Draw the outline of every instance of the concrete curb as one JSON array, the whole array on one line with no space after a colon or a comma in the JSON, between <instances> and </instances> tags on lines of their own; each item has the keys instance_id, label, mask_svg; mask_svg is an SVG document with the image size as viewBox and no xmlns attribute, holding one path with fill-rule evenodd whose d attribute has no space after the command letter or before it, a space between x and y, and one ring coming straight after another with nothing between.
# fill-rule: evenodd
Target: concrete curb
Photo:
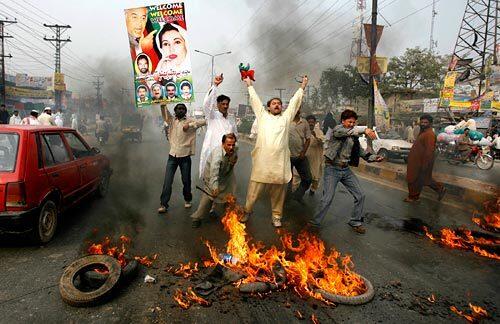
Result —
<instances>
[{"instance_id":1,"label":"concrete curb","mask_svg":"<svg viewBox=\"0 0 500 324\"><path fill-rule=\"evenodd\" d=\"M472 205L479 206L487 200L496 199L499 191L499 188L493 185L476 180L457 177L439 173L435 173L434 178L438 181L443 183L447 190L447 195L453 196L455 199ZM383 180L393 182L405 187L407 186L405 171L393 170L377 164L368 164L361 160L358 168L352 168L356 171L377 177Z\"/></svg>"}]
</instances>

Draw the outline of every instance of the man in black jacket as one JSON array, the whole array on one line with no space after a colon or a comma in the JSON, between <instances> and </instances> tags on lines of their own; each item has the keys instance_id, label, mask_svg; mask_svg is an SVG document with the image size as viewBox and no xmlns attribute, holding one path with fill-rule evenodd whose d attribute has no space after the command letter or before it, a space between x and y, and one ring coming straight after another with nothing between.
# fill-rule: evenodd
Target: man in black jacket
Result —
<instances>
[{"instance_id":1,"label":"man in black jacket","mask_svg":"<svg viewBox=\"0 0 500 324\"><path fill-rule=\"evenodd\" d=\"M358 166L360 156L369 162L379 162L383 160L382 157L368 153L361 148L358 137L363 134L373 139L376 137L374 131L366 127L360 126L355 126L358 116L353 110L344 110L341 115L341 124L336 126L328 131L325 137L326 144L324 153L325 159L325 164L323 180L323 195L321 200L320 209L309 223L318 228L326 215L334 197L336 188L340 181L353 197L355 202L353 212L349 224L355 232L362 234L366 233L363 227L363 212L365 196L357 178L348 166Z\"/></svg>"},{"instance_id":2,"label":"man in black jacket","mask_svg":"<svg viewBox=\"0 0 500 324\"><path fill-rule=\"evenodd\" d=\"M2 104L0 108L0 124L9 124L9 121L10 117L9 113L6 108L5 104Z\"/></svg>"}]
</instances>

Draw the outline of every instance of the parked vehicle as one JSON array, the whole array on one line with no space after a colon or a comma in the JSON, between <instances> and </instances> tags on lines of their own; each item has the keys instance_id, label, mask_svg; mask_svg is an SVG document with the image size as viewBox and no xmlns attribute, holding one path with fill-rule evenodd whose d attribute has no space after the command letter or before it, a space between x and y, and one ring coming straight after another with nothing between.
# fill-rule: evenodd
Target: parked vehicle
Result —
<instances>
[{"instance_id":1,"label":"parked vehicle","mask_svg":"<svg viewBox=\"0 0 500 324\"><path fill-rule=\"evenodd\" d=\"M52 239L56 231L59 215L68 208L80 202L84 198L95 193L102 197L106 195L112 170L109 159L100 153L98 149L90 147L74 129L61 127L0 125L0 232L15 233L30 232L34 240L41 243L47 243Z\"/></svg>"},{"instance_id":2,"label":"parked vehicle","mask_svg":"<svg viewBox=\"0 0 500 324\"><path fill-rule=\"evenodd\" d=\"M401 138L399 134L394 131L390 131L383 133L379 133L376 128L374 130L376 134L376 139L372 141L372 146L375 153L382 156L386 159L392 158L393 159L402 159L407 162L408 155L413 144ZM360 144L363 149L367 149L367 140L364 135L360 137Z\"/></svg>"}]
</instances>

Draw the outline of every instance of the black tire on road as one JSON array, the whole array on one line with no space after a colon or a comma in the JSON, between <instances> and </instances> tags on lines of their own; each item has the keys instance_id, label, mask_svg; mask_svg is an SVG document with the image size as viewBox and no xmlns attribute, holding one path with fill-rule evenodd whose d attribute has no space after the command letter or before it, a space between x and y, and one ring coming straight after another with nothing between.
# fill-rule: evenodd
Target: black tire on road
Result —
<instances>
[{"instance_id":1,"label":"black tire on road","mask_svg":"<svg viewBox=\"0 0 500 324\"><path fill-rule=\"evenodd\" d=\"M32 233L32 237L35 242L44 244L49 242L55 234L57 227L59 212L58 208L55 202L51 200L46 200L41 206L38 213L34 217L34 221Z\"/></svg>"},{"instance_id":2,"label":"black tire on road","mask_svg":"<svg viewBox=\"0 0 500 324\"><path fill-rule=\"evenodd\" d=\"M91 270L81 274L81 279L84 284L90 287L96 288L101 286L106 280L108 275L94 271L95 270ZM121 282L126 282L130 281L136 277L138 273L139 267L139 263L135 260L131 260L122 270Z\"/></svg>"},{"instance_id":3,"label":"black tire on road","mask_svg":"<svg viewBox=\"0 0 500 324\"><path fill-rule=\"evenodd\" d=\"M359 275L364 282L367 289L366 293L356 296L347 296L337 295L326 291L322 289L318 289L314 292L320 293L322 296L324 298L331 302L335 303L351 305L359 305L364 304L369 302L373 299L374 295L374 290L373 286L370 281L363 276Z\"/></svg>"},{"instance_id":4,"label":"black tire on road","mask_svg":"<svg viewBox=\"0 0 500 324\"><path fill-rule=\"evenodd\" d=\"M99 184L96 192L98 197L102 198L106 196L109 188L110 174L109 170L104 170L101 176Z\"/></svg>"},{"instance_id":5,"label":"black tire on road","mask_svg":"<svg viewBox=\"0 0 500 324\"><path fill-rule=\"evenodd\" d=\"M60 278L59 289L63 301L72 306L80 307L91 306L106 301L113 293L118 285L122 274L119 262L113 257L105 255L91 255L78 259L67 267ZM110 272L106 280L98 289L88 292L84 292L75 287L75 278L88 271L97 267L104 267Z\"/></svg>"}]
</instances>

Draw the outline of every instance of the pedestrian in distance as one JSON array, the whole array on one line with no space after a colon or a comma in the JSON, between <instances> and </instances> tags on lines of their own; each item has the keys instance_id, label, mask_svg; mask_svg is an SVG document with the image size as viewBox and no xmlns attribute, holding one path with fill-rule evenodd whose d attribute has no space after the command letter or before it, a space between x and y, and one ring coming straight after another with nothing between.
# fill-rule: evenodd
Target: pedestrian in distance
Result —
<instances>
[{"instance_id":1,"label":"pedestrian in distance","mask_svg":"<svg viewBox=\"0 0 500 324\"><path fill-rule=\"evenodd\" d=\"M323 194L321 200L319 209L310 221L311 225L316 228L320 226L328 211L334 199L336 188L340 181L354 198L354 208L348 223L355 232L363 235L366 231L363 226L363 213L365 196L358 179L349 166L358 166L360 157L369 162L381 162L383 157L372 154L362 149L359 142L359 136L364 134L372 139L376 138L375 132L365 126L355 126L358 118L357 114L351 110L344 110L341 115L341 123L328 131L325 137L325 166L323 178Z\"/></svg>"},{"instance_id":2,"label":"pedestrian in distance","mask_svg":"<svg viewBox=\"0 0 500 324\"><path fill-rule=\"evenodd\" d=\"M22 120L20 116L19 117L19 112L18 110L14 110L14 111L11 117L10 116L9 124L12 125L20 125L22 122Z\"/></svg>"},{"instance_id":3,"label":"pedestrian in distance","mask_svg":"<svg viewBox=\"0 0 500 324\"><path fill-rule=\"evenodd\" d=\"M24 125L41 125L41 124L38 119L38 115L39 115L37 110L31 110L30 115L24 118L23 119L21 124Z\"/></svg>"},{"instance_id":4,"label":"pedestrian in distance","mask_svg":"<svg viewBox=\"0 0 500 324\"><path fill-rule=\"evenodd\" d=\"M238 158L236 144L237 139L235 134L231 133L222 135L222 145L212 150L207 159L202 179L203 183L203 191L199 205L195 213L191 215L193 228L197 228L201 225L201 221L210 211L213 205L222 206L225 202L225 197L229 194L234 194L235 186L236 182L233 170Z\"/></svg>"},{"instance_id":5,"label":"pedestrian in distance","mask_svg":"<svg viewBox=\"0 0 500 324\"><path fill-rule=\"evenodd\" d=\"M409 191L408 197L403 200L409 203L414 202L418 202L420 194L424 186L428 186L438 193L438 200L440 201L444 197L446 190L442 184L434 180L432 175L435 157L436 140L436 136L432 128L433 118L429 114L425 114L420 117L420 122L419 126L420 132L415 141L411 149L408 157L407 174L408 191Z\"/></svg>"},{"instance_id":6,"label":"pedestrian in distance","mask_svg":"<svg viewBox=\"0 0 500 324\"><path fill-rule=\"evenodd\" d=\"M10 117L9 113L6 108L5 104L2 104L0 107L0 124L8 124L9 122Z\"/></svg>"},{"instance_id":7,"label":"pedestrian in distance","mask_svg":"<svg viewBox=\"0 0 500 324\"><path fill-rule=\"evenodd\" d=\"M257 120L257 137L255 146L252 152L252 169L246 197L245 214L239 221L246 222L252 213L254 204L264 190L268 190L271 199L272 213L272 222L275 227L282 227L281 220L287 185L292 177L290 158L289 141L290 125L300 107L305 88L308 82L308 77L304 76L300 87L290 101L287 109L283 112L281 98L273 98L267 102L267 110L262 104L253 86L252 80L248 77L244 79L248 89L250 104Z\"/></svg>"},{"instance_id":8,"label":"pedestrian in distance","mask_svg":"<svg viewBox=\"0 0 500 324\"><path fill-rule=\"evenodd\" d=\"M42 113L38 117L38 121L39 121L41 125L48 126L56 126L55 120L54 119L52 115L52 111L50 107L45 107Z\"/></svg>"},{"instance_id":9,"label":"pedestrian in distance","mask_svg":"<svg viewBox=\"0 0 500 324\"><path fill-rule=\"evenodd\" d=\"M184 208L191 208L192 204L191 179L191 156L195 154L196 130L200 127L206 124L206 120L198 120L186 117L187 111L187 107L183 104L177 104L174 108L174 116L169 112L166 105L161 105L162 115L169 126L168 131L168 137L170 144L169 156L167 162L163 187L160 198L161 204L158 209L158 213L167 213L169 206L169 202L172 192L172 185L177 168L180 168L183 186Z\"/></svg>"}]
</instances>

